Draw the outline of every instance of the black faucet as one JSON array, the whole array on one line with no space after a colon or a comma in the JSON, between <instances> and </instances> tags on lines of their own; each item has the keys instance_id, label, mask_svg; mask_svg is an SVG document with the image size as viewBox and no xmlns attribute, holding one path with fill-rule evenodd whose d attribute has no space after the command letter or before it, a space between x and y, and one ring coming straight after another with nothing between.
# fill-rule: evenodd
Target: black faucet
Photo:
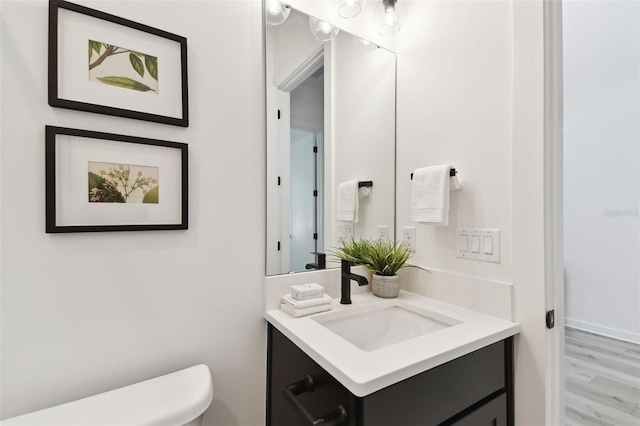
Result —
<instances>
[{"instance_id":1,"label":"black faucet","mask_svg":"<svg viewBox=\"0 0 640 426\"><path fill-rule=\"evenodd\" d=\"M341 264L341 297L340 304L350 304L352 303L350 298L351 280L353 280L357 282L359 286L363 286L368 284L368 281L366 277L355 274L352 274L350 270L351 266L351 262L347 260L342 259Z\"/></svg>"},{"instance_id":2,"label":"black faucet","mask_svg":"<svg viewBox=\"0 0 640 426\"><path fill-rule=\"evenodd\" d=\"M309 263L305 265L305 269L318 269L316 270L326 269L326 255L325 253L317 252L311 252L311 254L314 254L316 258L316 262L314 263Z\"/></svg>"}]
</instances>

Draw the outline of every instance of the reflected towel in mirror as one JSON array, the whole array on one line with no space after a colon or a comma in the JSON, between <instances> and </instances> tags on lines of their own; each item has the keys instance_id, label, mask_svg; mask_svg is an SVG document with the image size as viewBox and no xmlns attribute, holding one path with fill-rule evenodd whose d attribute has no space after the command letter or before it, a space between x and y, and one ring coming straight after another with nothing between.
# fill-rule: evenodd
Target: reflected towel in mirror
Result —
<instances>
[{"instance_id":1,"label":"reflected towel in mirror","mask_svg":"<svg viewBox=\"0 0 640 426\"><path fill-rule=\"evenodd\" d=\"M359 207L358 194L358 186L359 180L351 180L339 184L338 189L336 220L348 222L358 222L358 211Z\"/></svg>"}]
</instances>

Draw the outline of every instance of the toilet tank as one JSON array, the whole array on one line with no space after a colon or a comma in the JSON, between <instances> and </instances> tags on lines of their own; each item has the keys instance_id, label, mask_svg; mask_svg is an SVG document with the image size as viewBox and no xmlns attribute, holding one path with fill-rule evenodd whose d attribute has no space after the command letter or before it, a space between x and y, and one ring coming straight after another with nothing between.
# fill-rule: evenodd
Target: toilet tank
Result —
<instances>
[{"instance_id":1,"label":"toilet tank","mask_svg":"<svg viewBox=\"0 0 640 426\"><path fill-rule=\"evenodd\" d=\"M205 365L198 365L186 369L110 391L38 411L4 420L0 422L0 426L82 426L145 425L180 426L188 424L202 415L212 401L213 389L209 368Z\"/></svg>"}]
</instances>

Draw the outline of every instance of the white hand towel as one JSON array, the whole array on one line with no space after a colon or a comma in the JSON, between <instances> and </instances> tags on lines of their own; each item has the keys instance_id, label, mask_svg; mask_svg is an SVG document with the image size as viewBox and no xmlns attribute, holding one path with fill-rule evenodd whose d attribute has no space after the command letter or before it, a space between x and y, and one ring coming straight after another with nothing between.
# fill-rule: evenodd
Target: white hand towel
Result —
<instances>
[{"instance_id":1,"label":"white hand towel","mask_svg":"<svg viewBox=\"0 0 640 426\"><path fill-rule=\"evenodd\" d=\"M303 308L292 308L283 302L280 307L283 311L295 317L300 317L317 313L327 311L331 309L331 304L327 304L314 306Z\"/></svg>"},{"instance_id":2,"label":"white hand towel","mask_svg":"<svg viewBox=\"0 0 640 426\"><path fill-rule=\"evenodd\" d=\"M449 198L450 184L449 176L452 165L440 165L430 167L420 168L414 171L412 183L412 221L447 226L448 224ZM454 184L459 190L459 182L456 180Z\"/></svg>"},{"instance_id":3,"label":"white hand towel","mask_svg":"<svg viewBox=\"0 0 640 426\"><path fill-rule=\"evenodd\" d=\"M339 184L338 189L336 220L350 222L358 223L358 211L359 207L358 194L358 186L359 180L352 180Z\"/></svg>"},{"instance_id":4,"label":"white hand towel","mask_svg":"<svg viewBox=\"0 0 640 426\"><path fill-rule=\"evenodd\" d=\"M292 298L290 294L283 296L281 303L285 304L292 308L304 308L326 304L331 304L332 298L328 294L324 294L322 297L304 300L296 300Z\"/></svg>"}]
</instances>

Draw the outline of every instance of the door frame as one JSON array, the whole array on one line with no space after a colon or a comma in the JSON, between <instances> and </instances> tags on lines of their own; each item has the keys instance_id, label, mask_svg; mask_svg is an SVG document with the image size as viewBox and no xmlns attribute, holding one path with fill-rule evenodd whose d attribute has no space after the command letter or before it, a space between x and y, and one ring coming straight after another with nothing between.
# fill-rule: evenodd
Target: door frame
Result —
<instances>
[{"instance_id":1,"label":"door frame","mask_svg":"<svg viewBox=\"0 0 640 426\"><path fill-rule=\"evenodd\" d=\"M278 147L279 151L278 158L279 175L282 177L278 203L280 207L280 227L279 231L281 247L279 254L280 258L280 273L289 273L291 266L291 226L290 167L290 130L291 126L290 115L290 93L318 70L325 65L325 55L324 46L320 46L289 75L281 82L277 86L278 107L281 112L278 127Z\"/></svg>"},{"instance_id":2,"label":"door frame","mask_svg":"<svg viewBox=\"0 0 640 426\"><path fill-rule=\"evenodd\" d=\"M562 132L563 108L562 85L563 81L562 16L562 0L543 1L544 27L544 213L545 279L545 306L547 311L554 311L554 327L546 331L546 374L545 411L546 425L564 425L564 320L565 316L564 301L563 217L563 145Z\"/></svg>"}]
</instances>

